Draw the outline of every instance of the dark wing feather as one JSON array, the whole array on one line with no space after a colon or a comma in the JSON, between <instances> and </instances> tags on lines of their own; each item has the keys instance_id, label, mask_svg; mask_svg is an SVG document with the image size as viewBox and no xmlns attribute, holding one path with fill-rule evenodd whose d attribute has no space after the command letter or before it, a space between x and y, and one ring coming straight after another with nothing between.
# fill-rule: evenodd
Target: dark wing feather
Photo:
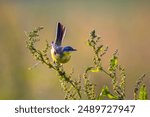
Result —
<instances>
[{"instance_id":1,"label":"dark wing feather","mask_svg":"<svg viewBox=\"0 0 150 117\"><path fill-rule=\"evenodd\" d=\"M58 23L57 28L57 32L56 36L57 34L55 42L56 45L61 46L63 38L65 34L65 27L59 22Z\"/></svg>"}]
</instances>

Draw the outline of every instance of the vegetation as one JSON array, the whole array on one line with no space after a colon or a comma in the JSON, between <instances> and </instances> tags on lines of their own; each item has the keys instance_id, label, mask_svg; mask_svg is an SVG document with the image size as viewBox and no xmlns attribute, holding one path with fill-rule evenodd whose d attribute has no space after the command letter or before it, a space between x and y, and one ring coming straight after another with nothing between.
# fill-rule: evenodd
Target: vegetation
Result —
<instances>
[{"instance_id":1,"label":"vegetation","mask_svg":"<svg viewBox=\"0 0 150 117\"><path fill-rule=\"evenodd\" d=\"M87 41L88 46L90 47L94 55L92 59L93 63L91 66L87 66L85 70L84 71L83 75L81 75L77 78L72 78L72 76L73 72L69 73L65 70L62 64L56 63L54 64L48 56L47 56L50 51L50 45L47 41L46 43L46 47L42 50L40 50L35 47L35 43L41 40L39 38L39 33L43 28L44 27L39 27L34 30L26 34L27 37L26 44L27 47L35 59L43 64L44 64L49 67L49 69L56 71L57 76L58 75L61 86L64 92L64 99L74 99L72 100L81 99L96 100L109 99L122 100L127 99L125 92L126 88L125 86L126 82L126 75L125 70L123 66L119 64L118 59L118 50L115 51L110 59L108 68L104 68L102 59L108 51L108 47L102 44L101 39L96 33L95 30L92 31L88 40ZM102 89L100 90L98 94L96 93L95 88L96 90L96 85L92 82L90 81L89 76L90 72L94 72L92 73L99 72L105 74L109 79L110 77L113 89L111 92L108 86L104 85ZM135 88L133 91L133 99L138 100L136 99L146 100L148 96L145 84L143 83L143 79L145 76L145 74L138 79L136 83Z\"/></svg>"}]
</instances>

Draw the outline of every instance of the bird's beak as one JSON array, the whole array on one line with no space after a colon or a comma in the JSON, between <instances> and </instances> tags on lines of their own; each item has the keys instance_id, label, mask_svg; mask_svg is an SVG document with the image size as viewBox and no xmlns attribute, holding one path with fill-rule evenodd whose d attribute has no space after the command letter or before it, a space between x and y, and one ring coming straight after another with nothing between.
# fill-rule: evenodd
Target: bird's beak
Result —
<instances>
[{"instance_id":1,"label":"bird's beak","mask_svg":"<svg viewBox=\"0 0 150 117\"><path fill-rule=\"evenodd\" d=\"M73 49L72 51L77 51L77 49Z\"/></svg>"}]
</instances>

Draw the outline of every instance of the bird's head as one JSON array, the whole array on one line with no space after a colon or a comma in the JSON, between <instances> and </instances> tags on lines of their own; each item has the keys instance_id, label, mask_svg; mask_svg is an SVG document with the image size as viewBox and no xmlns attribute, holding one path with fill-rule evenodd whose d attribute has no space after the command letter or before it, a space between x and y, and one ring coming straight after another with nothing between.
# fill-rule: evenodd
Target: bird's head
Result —
<instances>
[{"instance_id":1,"label":"bird's head","mask_svg":"<svg viewBox=\"0 0 150 117\"><path fill-rule=\"evenodd\" d=\"M63 48L63 52L67 52L78 51L70 46L66 46Z\"/></svg>"}]
</instances>

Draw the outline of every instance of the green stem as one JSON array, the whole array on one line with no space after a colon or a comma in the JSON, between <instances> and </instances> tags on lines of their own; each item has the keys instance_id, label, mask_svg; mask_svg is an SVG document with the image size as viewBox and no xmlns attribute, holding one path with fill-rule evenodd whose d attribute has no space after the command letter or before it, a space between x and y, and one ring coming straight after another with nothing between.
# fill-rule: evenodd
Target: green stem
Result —
<instances>
[{"instance_id":1,"label":"green stem","mask_svg":"<svg viewBox=\"0 0 150 117\"><path fill-rule=\"evenodd\" d=\"M112 78L111 74L110 74L105 70L102 68L101 71L102 71L111 78Z\"/></svg>"},{"instance_id":2,"label":"green stem","mask_svg":"<svg viewBox=\"0 0 150 117\"><path fill-rule=\"evenodd\" d=\"M68 82L73 86L77 93L79 97L80 100L82 96L81 95L79 90L75 85L71 79L70 81L70 78L66 76L66 73L62 71L61 70L56 68L55 70L56 70L61 78L65 79L66 82Z\"/></svg>"},{"instance_id":3,"label":"green stem","mask_svg":"<svg viewBox=\"0 0 150 117\"><path fill-rule=\"evenodd\" d=\"M73 87L74 87L78 94L79 98L80 99L81 99L81 95L79 90L78 89L73 83L70 79L69 82Z\"/></svg>"}]
</instances>

